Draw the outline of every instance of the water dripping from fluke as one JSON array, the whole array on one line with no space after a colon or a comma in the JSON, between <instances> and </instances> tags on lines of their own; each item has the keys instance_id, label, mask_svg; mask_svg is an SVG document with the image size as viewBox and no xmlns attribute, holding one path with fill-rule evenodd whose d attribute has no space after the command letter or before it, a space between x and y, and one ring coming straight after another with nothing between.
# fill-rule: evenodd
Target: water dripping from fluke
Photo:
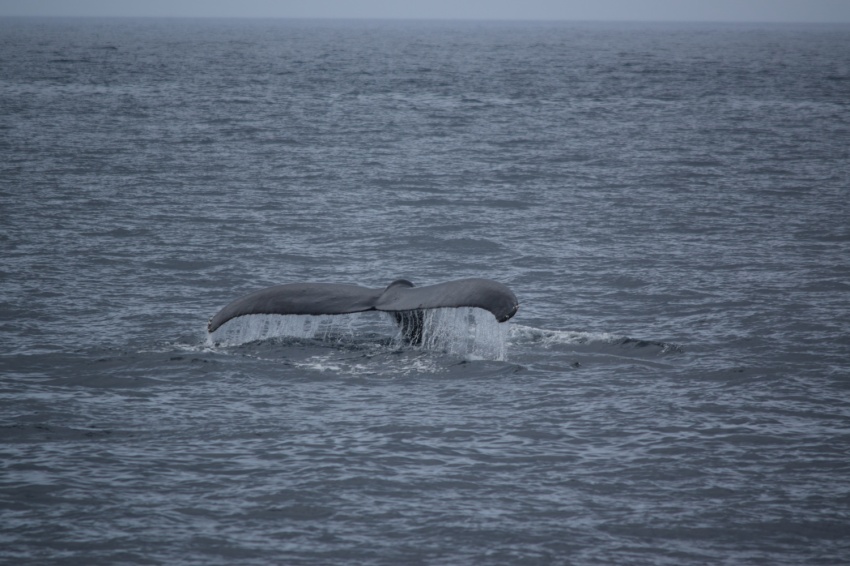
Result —
<instances>
[{"instance_id":1,"label":"water dripping from fluke","mask_svg":"<svg viewBox=\"0 0 850 566\"><path fill-rule=\"evenodd\" d=\"M381 337L388 337L385 342L388 349L395 350L406 348L442 353L473 359L507 361L507 347L510 331L509 324L499 323L491 313L482 309L470 307L458 307L387 313L355 313L344 315L248 315L235 318L206 335L206 346L212 348L228 348L248 343L277 339L300 341L314 341L326 346L348 346L369 341L381 341Z\"/></svg>"}]
</instances>

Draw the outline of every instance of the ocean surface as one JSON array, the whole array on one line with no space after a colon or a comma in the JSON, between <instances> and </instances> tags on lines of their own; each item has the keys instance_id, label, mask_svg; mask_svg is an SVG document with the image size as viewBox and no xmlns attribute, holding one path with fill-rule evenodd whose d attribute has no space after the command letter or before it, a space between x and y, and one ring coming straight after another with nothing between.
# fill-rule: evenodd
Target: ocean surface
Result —
<instances>
[{"instance_id":1,"label":"ocean surface","mask_svg":"<svg viewBox=\"0 0 850 566\"><path fill-rule=\"evenodd\" d=\"M0 19L0 564L428 564L748 564L850 564L850 26L339 21ZM208 337L206 320L238 296L274 284L316 281L382 287L402 276L422 286L465 277L491 278L510 287L521 301L517 316L503 324L478 309L444 309L428 315L442 319L421 347L405 345L388 316L374 313L332 317L258 316L236 319Z\"/></svg>"}]
</instances>

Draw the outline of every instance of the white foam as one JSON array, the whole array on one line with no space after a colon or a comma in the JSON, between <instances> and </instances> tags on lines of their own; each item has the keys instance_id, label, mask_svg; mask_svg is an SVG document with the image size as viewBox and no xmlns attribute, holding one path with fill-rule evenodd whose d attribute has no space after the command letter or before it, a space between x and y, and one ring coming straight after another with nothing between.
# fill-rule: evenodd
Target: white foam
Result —
<instances>
[{"instance_id":1,"label":"white foam","mask_svg":"<svg viewBox=\"0 0 850 566\"><path fill-rule=\"evenodd\" d=\"M446 371L446 367L440 363L437 357L425 353L402 357L390 356L381 357L381 362L378 366L372 361L364 362L359 358L340 358L338 354L330 353L321 355L312 356L303 360L295 360L291 362L293 366L310 372L329 373L351 377L376 376L394 378L425 373L440 373Z\"/></svg>"},{"instance_id":2,"label":"white foam","mask_svg":"<svg viewBox=\"0 0 850 566\"><path fill-rule=\"evenodd\" d=\"M592 343L596 342L609 343L622 339L623 337L603 332L584 332L564 330L554 330L542 329L520 325L512 325L510 329L510 340L512 343L527 342L531 342L540 344L544 346L557 345L568 345Z\"/></svg>"}]
</instances>

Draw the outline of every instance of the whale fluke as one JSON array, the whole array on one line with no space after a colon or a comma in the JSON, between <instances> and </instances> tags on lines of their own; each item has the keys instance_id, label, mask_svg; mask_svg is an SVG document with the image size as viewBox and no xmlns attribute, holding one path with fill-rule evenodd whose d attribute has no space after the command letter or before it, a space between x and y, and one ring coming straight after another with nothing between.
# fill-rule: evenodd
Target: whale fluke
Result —
<instances>
[{"instance_id":1,"label":"whale fluke","mask_svg":"<svg viewBox=\"0 0 850 566\"><path fill-rule=\"evenodd\" d=\"M230 303L210 319L207 330L211 333L231 319L249 314L319 315L347 314L374 310L395 313L396 320L402 327L403 334L414 342L421 337L422 310L440 308L477 307L491 312L499 322L508 321L518 310L518 302L513 292L503 284L487 279L469 278L427 286L417 287L409 281L402 279L394 281L384 289L374 289L348 284L312 283L294 283L275 286L253 292Z\"/></svg>"}]
</instances>

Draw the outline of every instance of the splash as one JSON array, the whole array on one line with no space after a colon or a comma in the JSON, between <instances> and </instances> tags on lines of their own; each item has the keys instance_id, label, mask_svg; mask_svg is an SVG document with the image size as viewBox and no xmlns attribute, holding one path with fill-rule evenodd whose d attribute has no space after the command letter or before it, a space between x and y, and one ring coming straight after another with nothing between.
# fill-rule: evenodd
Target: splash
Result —
<instances>
[{"instance_id":1,"label":"splash","mask_svg":"<svg viewBox=\"0 0 850 566\"><path fill-rule=\"evenodd\" d=\"M498 323L492 314L482 309L468 307L429 309L424 312L422 323L421 342L411 347L405 339L401 328L396 322L392 313L357 313L346 315L248 315L233 319L212 333L207 333L206 342L207 347L236 345L279 337L319 340L329 344L352 341L369 333L377 333L391 336L389 346L395 349L408 348L447 353L469 359L506 360L509 331L509 323Z\"/></svg>"}]
</instances>

